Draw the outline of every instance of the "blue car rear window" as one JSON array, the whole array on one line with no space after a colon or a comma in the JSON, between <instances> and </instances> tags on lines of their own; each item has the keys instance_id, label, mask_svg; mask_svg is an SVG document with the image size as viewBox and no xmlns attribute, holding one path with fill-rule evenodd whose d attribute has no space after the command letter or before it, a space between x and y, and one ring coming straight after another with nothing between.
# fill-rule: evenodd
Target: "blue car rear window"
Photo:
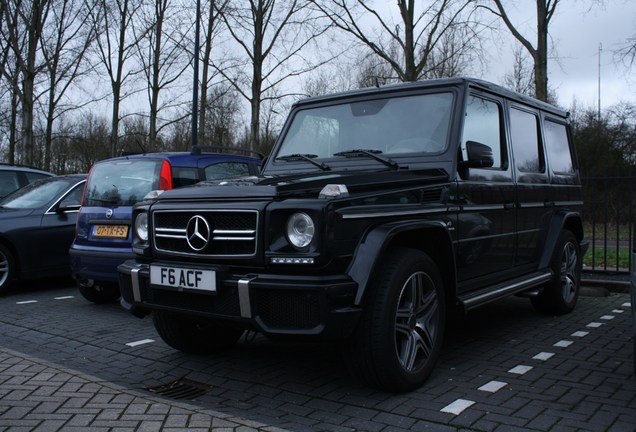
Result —
<instances>
[{"instance_id":1,"label":"blue car rear window","mask_svg":"<svg viewBox=\"0 0 636 432\"><path fill-rule=\"evenodd\" d=\"M132 205L141 200L151 191L159 188L159 179L162 160L131 159L127 160L106 161L94 165L90 174L84 200L84 205L91 206Z\"/></svg>"}]
</instances>

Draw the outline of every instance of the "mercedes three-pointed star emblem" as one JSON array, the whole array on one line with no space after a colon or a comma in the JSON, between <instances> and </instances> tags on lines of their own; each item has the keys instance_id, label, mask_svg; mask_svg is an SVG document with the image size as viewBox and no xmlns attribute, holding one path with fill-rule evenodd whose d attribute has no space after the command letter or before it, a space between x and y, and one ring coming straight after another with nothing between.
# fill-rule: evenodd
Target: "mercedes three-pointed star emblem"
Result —
<instances>
[{"instance_id":1,"label":"mercedes three-pointed star emblem","mask_svg":"<svg viewBox=\"0 0 636 432\"><path fill-rule=\"evenodd\" d=\"M205 249L210 239L211 228L205 218L199 215L194 215L188 222L186 229L186 239L189 246L195 251L200 251Z\"/></svg>"}]
</instances>

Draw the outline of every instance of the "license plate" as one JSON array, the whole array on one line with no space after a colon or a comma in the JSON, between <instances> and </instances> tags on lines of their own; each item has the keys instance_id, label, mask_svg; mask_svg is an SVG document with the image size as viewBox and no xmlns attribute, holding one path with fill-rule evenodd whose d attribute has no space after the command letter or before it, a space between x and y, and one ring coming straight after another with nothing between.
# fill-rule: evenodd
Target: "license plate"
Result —
<instances>
[{"instance_id":1,"label":"license plate","mask_svg":"<svg viewBox=\"0 0 636 432\"><path fill-rule=\"evenodd\" d=\"M155 266L150 266L150 284L155 285L191 289L207 291L212 292L216 292L216 272L212 270L205 270L186 268Z\"/></svg>"},{"instance_id":2,"label":"license plate","mask_svg":"<svg viewBox=\"0 0 636 432\"><path fill-rule=\"evenodd\" d=\"M95 225L93 233L94 237L117 238L127 238L128 230L129 227L126 225Z\"/></svg>"}]
</instances>

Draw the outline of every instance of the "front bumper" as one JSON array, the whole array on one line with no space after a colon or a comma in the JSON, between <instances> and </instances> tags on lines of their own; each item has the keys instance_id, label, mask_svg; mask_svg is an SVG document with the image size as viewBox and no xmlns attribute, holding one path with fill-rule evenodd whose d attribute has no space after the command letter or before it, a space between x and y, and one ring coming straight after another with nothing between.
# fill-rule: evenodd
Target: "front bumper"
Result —
<instances>
[{"instance_id":1,"label":"front bumper","mask_svg":"<svg viewBox=\"0 0 636 432\"><path fill-rule=\"evenodd\" d=\"M153 310L167 310L182 314L235 322L268 335L314 337L329 339L345 338L351 334L361 314L361 308L354 305L357 284L347 275L323 276L276 275L260 273L237 274L226 268L215 268L217 275L216 292L150 285L150 266L130 259L118 267L122 306L137 316L143 316ZM170 266L169 262L161 265Z\"/></svg>"}]
</instances>

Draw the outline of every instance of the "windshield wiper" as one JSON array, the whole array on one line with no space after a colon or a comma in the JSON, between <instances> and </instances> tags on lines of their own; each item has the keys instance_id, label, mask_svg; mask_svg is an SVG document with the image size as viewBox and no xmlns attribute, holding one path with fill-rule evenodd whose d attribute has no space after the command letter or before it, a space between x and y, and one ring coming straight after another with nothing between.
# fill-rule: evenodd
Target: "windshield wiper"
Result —
<instances>
[{"instance_id":1,"label":"windshield wiper","mask_svg":"<svg viewBox=\"0 0 636 432\"><path fill-rule=\"evenodd\" d=\"M318 157L317 155L313 154L292 154L283 156L277 157L276 156L275 160L291 161L296 161L301 160L306 161L325 171L331 170L327 164L317 162L312 159Z\"/></svg>"},{"instance_id":2,"label":"windshield wiper","mask_svg":"<svg viewBox=\"0 0 636 432\"><path fill-rule=\"evenodd\" d=\"M388 166L395 169L399 169L400 165L392 159L381 156L382 151L375 149L356 149L352 150L344 151L333 154L335 156L352 157L363 156L367 156L372 158L378 161L383 163Z\"/></svg>"}]
</instances>

